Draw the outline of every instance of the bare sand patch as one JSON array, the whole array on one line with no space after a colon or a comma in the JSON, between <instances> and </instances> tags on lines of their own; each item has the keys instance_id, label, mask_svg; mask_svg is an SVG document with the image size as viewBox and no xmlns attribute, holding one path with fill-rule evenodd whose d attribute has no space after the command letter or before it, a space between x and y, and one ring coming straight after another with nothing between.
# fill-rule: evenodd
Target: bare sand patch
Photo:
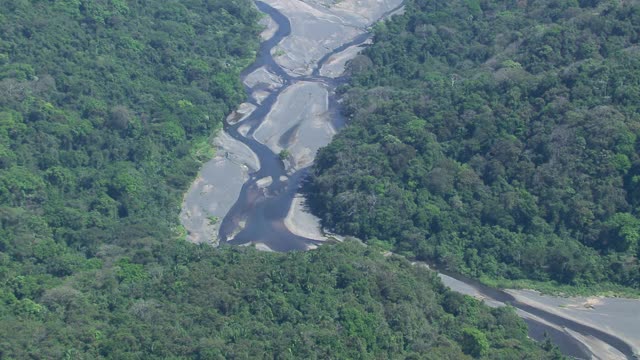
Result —
<instances>
[{"instance_id":1,"label":"bare sand patch","mask_svg":"<svg viewBox=\"0 0 640 360\"><path fill-rule=\"evenodd\" d=\"M284 39L272 52L277 63L292 75L309 75L313 70L316 62L331 51L350 41L367 31L367 27L372 24L389 11L401 4L401 0L345 0L337 3L322 1L311 1L305 2L294 0L265 0L269 5L277 9L290 19L291 25L291 35Z\"/></svg>"},{"instance_id":2,"label":"bare sand patch","mask_svg":"<svg viewBox=\"0 0 640 360\"><path fill-rule=\"evenodd\" d=\"M585 346L592 355L592 359L603 360L625 360L628 358L626 356L608 344L592 336L586 336L570 329L562 329L567 333Z\"/></svg>"},{"instance_id":3,"label":"bare sand patch","mask_svg":"<svg viewBox=\"0 0 640 360\"><path fill-rule=\"evenodd\" d=\"M251 130L251 126L247 124L243 124L239 126L237 130L242 136L247 137L248 132Z\"/></svg>"},{"instance_id":4,"label":"bare sand patch","mask_svg":"<svg viewBox=\"0 0 640 360\"><path fill-rule=\"evenodd\" d=\"M270 247L263 243L253 243L254 246L257 250L269 252L274 252L274 250L270 248ZM250 244L252 243L247 243Z\"/></svg>"},{"instance_id":5,"label":"bare sand patch","mask_svg":"<svg viewBox=\"0 0 640 360\"><path fill-rule=\"evenodd\" d=\"M372 40L368 39L365 43L358 45L354 45L349 47L343 51L333 55L325 62L320 70L320 75L332 78L336 78L341 76L344 74L347 62L352 59L363 49L363 45L370 44Z\"/></svg>"},{"instance_id":6,"label":"bare sand patch","mask_svg":"<svg viewBox=\"0 0 640 360\"><path fill-rule=\"evenodd\" d=\"M265 177L260 179L256 181L256 185L260 188L264 188L269 186L273 183L273 179L270 175L269 177Z\"/></svg>"},{"instance_id":7,"label":"bare sand patch","mask_svg":"<svg viewBox=\"0 0 640 360\"><path fill-rule=\"evenodd\" d=\"M252 92L251 97L254 99L257 104L261 105L266 98L270 95L271 95L271 91L263 90L264 89L259 89Z\"/></svg>"},{"instance_id":8,"label":"bare sand patch","mask_svg":"<svg viewBox=\"0 0 640 360\"><path fill-rule=\"evenodd\" d=\"M264 89L274 90L280 88L283 84L282 78L275 74L271 72L264 66L262 66L254 71L247 75L243 83L250 88L253 89L257 87Z\"/></svg>"},{"instance_id":9,"label":"bare sand patch","mask_svg":"<svg viewBox=\"0 0 640 360\"><path fill-rule=\"evenodd\" d=\"M255 132L254 136L257 140L266 145L276 154L287 148L290 155L291 170L305 167L311 164L318 149L328 144L335 133L328 111L328 92L326 86L320 83L301 81L285 89L280 95L265 119Z\"/></svg>"},{"instance_id":10,"label":"bare sand patch","mask_svg":"<svg viewBox=\"0 0 640 360\"><path fill-rule=\"evenodd\" d=\"M284 223L288 230L292 233L299 236L314 240L326 240L326 238L322 232L319 218L309 212L305 204L305 200L303 196L297 193L293 200L288 213L284 221ZM312 247L316 245L308 245Z\"/></svg>"},{"instance_id":11,"label":"bare sand patch","mask_svg":"<svg viewBox=\"0 0 640 360\"><path fill-rule=\"evenodd\" d=\"M214 140L214 144L217 148L216 157L214 160L218 158L224 158L241 166L243 166L253 171L257 171L260 167L260 162L257 156L248 146L233 138L224 131L221 131Z\"/></svg>"},{"instance_id":12,"label":"bare sand patch","mask_svg":"<svg viewBox=\"0 0 640 360\"><path fill-rule=\"evenodd\" d=\"M640 354L640 300L632 299L597 297L560 297L544 295L532 290L505 290L521 302L588 326L592 327L613 335L623 340L632 346L634 352Z\"/></svg>"},{"instance_id":13,"label":"bare sand patch","mask_svg":"<svg viewBox=\"0 0 640 360\"><path fill-rule=\"evenodd\" d=\"M264 26L264 30L261 32L260 36L263 41L266 41L272 38L275 34L279 28L278 24L269 16L264 16L259 22L260 25Z\"/></svg>"},{"instance_id":14,"label":"bare sand patch","mask_svg":"<svg viewBox=\"0 0 640 360\"><path fill-rule=\"evenodd\" d=\"M403 7L394 12L391 11L395 9L402 3L402 1L392 0L349 0L337 2L331 9L335 14L345 14L342 16L350 16L352 22L356 22L365 26L371 25L374 22L386 15L389 16L403 13Z\"/></svg>"},{"instance_id":15,"label":"bare sand patch","mask_svg":"<svg viewBox=\"0 0 640 360\"><path fill-rule=\"evenodd\" d=\"M232 138L226 132L221 131L214 141L217 151L215 157L204 164L198 176L184 197L180 217L181 222L188 232L187 240L196 243L208 243L217 244L219 227L222 220L229 210L238 199L243 183L247 181L249 171L255 171L259 169L260 165L258 158L247 146Z\"/></svg>"},{"instance_id":16,"label":"bare sand patch","mask_svg":"<svg viewBox=\"0 0 640 360\"><path fill-rule=\"evenodd\" d=\"M495 307L505 306L505 304L499 301L494 300L484 294L479 290L475 287L471 285L444 274L438 272L438 275L444 284L456 292L476 298L478 300L484 301L488 306Z\"/></svg>"},{"instance_id":17,"label":"bare sand patch","mask_svg":"<svg viewBox=\"0 0 640 360\"><path fill-rule=\"evenodd\" d=\"M227 116L226 120L228 124L233 124L241 122L251 115L256 108L256 105L246 102L239 105L237 109Z\"/></svg>"}]
</instances>

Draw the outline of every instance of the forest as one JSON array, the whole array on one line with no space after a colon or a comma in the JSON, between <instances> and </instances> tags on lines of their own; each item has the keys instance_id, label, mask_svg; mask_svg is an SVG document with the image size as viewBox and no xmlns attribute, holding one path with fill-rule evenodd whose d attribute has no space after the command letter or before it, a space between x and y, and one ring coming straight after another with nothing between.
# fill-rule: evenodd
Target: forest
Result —
<instances>
[{"instance_id":1,"label":"forest","mask_svg":"<svg viewBox=\"0 0 640 360\"><path fill-rule=\"evenodd\" d=\"M550 342L537 344L527 337L526 326L511 307L491 309L471 298L446 290L433 271L412 265L403 258L386 258L379 252L352 241L335 246L326 246L317 251L282 254L260 252L251 248L216 248L179 242L160 242L135 250L133 258L121 257L112 264L77 274L29 301L21 298L10 316L4 308L0 330L0 356L7 359L31 358L36 359L66 358L79 359L111 358L116 359L163 358L206 359L434 359L559 359L563 358Z\"/></svg>"},{"instance_id":2,"label":"forest","mask_svg":"<svg viewBox=\"0 0 640 360\"><path fill-rule=\"evenodd\" d=\"M340 89L348 124L327 148L320 151L306 189L314 209L332 231L356 236L367 242L480 279L488 283L594 291L610 290L636 293L640 286L640 140L639 96L640 92L640 6L636 1L558 0L527 1L459 0L446 1L408 0L406 13L374 27L375 43L350 63L351 82Z\"/></svg>"},{"instance_id":3,"label":"forest","mask_svg":"<svg viewBox=\"0 0 640 360\"><path fill-rule=\"evenodd\" d=\"M421 359L557 359L562 357L551 343L536 344L527 337L525 325L512 308L491 309L476 300L446 290L434 273L396 257L383 257L377 248L350 242L308 253L272 254L249 248L212 247L187 243L177 221L181 198L203 162L213 155L210 140L227 114L245 97L238 73L253 60L259 39L258 13L249 0L55 0L0 0L0 283L0 359L248 359L404 358Z\"/></svg>"}]
</instances>

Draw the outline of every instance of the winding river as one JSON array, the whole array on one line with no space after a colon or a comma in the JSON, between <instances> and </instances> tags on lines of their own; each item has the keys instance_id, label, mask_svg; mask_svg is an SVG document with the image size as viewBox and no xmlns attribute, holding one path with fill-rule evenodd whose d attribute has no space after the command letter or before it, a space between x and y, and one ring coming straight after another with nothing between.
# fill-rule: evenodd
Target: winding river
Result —
<instances>
[{"instance_id":1,"label":"winding river","mask_svg":"<svg viewBox=\"0 0 640 360\"><path fill-rule=\"evenodd\" d=\"M252 173L243 186L237 201L223 220L219 232L219 239L231 239L228 244L239 245L256 242L265 244L274 251L306 250L308 244L315 244L320 241L298 236L290 232L284 224L284 220L302 181L308 169L297 170L289 176L282 161L271 149L254 138L254 133L271 110L280 94L296 81L318 82L334 88L337 80L319 76L315 70L313 76L292 77L275 62L270 50L291 32L290 24L287 18L275 9L257 0L258 9L272 18L278 25L278 30L270 39L262 43L255 63L241 74L243 79L257 69L263 67L283 79L283 86L273 92L259 104L252 102L257 107L243 122L233 125L226 124L224 130L233 138L245 144L258 156L261 166L257 172ZM262 189L257 183L262 178L274 179L272 184ZM246 226L238 233L233 234L244 218ZM249 126L245 136L239 132L239 126ZM342 126L341 118L335 117L334 127ZM253 90L247 87L248 95ZM335 101L330 103L335 107ZM321 66L319 62L317 69Z\"/></svg>"},{"instance_id":2,"label":"winding river","mask_svg":"<svg viewBox=\"0 0 640 360\"><path fill-rule=\"evenodd\" d=\"M263 2L255 1L258 9L269 16L277 26L275 33L261 44L255 63L241 73L242 79L247 85L247 78L261 68L278 79L278 86L271 88L267 94L258 100L255 95L255 87L246 86L251 111L241 121L224 123L224 134L247 147L256 156L259 163L256 170L249 168L236 200L217 225L218 237L221 243L240 245L252 243L264 244L268 249L281 252L296 250L306 250L323 241L294 234L285 224L285 220L308 169L308 165L299 167L286 164L274 150L274 146L265 145L265 141L258 141L256 134L285 92L295 91L300 84L312 85L326 90L328 125L336 130L345 124L338 110L338 104L333 94L334 90L344 79L339 77L335 78L321 75L321 69L333 56L368 40L370 36L365 32L353 37L322 56L306 74L298 74L282 67L274 57L273 52L285 38L291 35L291 22L282 12ZM439 272L444 282L454 290L484 298L488 302L497 305L507 304L515 307L528 324L530 337L543 341L545 332L556 343L564 354L581 359L591 358L593 352L570 335L570 331L602 341L628 358L633 358L633 349L624 341L611 334L521 302L506 292L486 287L473 280L444 272ZM283 133L279 133L276 144L285 150L298 129L297 125ZM381 18L398 10L398 6L382 13ZM185 202L196 201L197 195L185 198ZM228 160L229 152L219 159ZM188 212L185 219L192 215Z\"/></svg>"}]
</instances>

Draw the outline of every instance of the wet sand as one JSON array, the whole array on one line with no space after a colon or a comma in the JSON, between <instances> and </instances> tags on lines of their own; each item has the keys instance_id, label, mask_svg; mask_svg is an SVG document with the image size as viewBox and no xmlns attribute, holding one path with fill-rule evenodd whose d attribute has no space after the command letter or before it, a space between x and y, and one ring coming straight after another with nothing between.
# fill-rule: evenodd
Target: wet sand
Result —
<instances>
[{"instance_id":1,"label":"wet sand","mask_svg":"<svg viewBox=\"0 0 640 360\"><path fill-rule=\"evenodd\" d=\"M276 154L285 149L290 153L290 166L287 170L294 171L311 165L316 153L319 148L327 145L331 140L335 132L329 115L328 90L322 83L312 82L298 82L284 90L279 96L271 111L264 120L254 134L255 139L266 145Z\"/></svg>"},{"instance_id":2,"label":"wet sand","mask_svg":"<svg viewBox=\"0 0 640 360\"><path fill-rule=\"evenodd\" d=\"M216 149L216 156L204 165L195 181L184 197L180 218L181 222L188 232L187 240L196 243L210 243L216 245L218 241L218 232L221 221L237 200L243 183L249 178L249 172L255 171L261 167L256 155L245 145L238 141L231 138L225 132L221 132L213 142Z\"/></svg>"},{"instance_id":3,"label":"wet sand","mask_svg":"<svg viewBox=\"0 0 640 360\"><path fill-rule=\"evenodd\" d=\"M519 301L586 325L600 329L621 339L631 345L635 353L640 354L640 299L631 299L596 297L567 297L567 298L544 295L532 290L505 290Z\"/></svg>"}]
</instances>

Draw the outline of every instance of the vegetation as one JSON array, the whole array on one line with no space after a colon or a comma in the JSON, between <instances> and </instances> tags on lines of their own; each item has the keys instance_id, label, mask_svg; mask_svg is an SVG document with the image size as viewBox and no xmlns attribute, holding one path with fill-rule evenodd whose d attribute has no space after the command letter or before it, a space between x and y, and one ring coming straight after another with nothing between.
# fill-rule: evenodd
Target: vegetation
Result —
<instances>
[{"instance_id":1,"label":"vegetation","mask_svg":"<svg viewBox=\"0 0 640 360\"><path fill-rule=\"evenodd\" d=\"M86 260L96 256L105 245L128 247L133 236L167 233L178 222L175 215L182 194L195 175L200 161L209 153L207 141L224 117L245 95L239 80L239 71L252 60L257 42L257 14L248 2L214 1L167 1L0 1L0 8L5 9L0 17L0 210L2 221L0 250L19 263L4 277L27 276L27 281L50 282L79 270L99 266L99 262Z\"/></svg>"},{"instance_id":2,"label":"vegetation","mask_svg":"<svg viewBox=\"0 0 640 360\"><path fill-rule=\"evenodd\" d=\"M278 155L281 160L284 161L289 159L291 155L289 150L288 149L284 149L280 151Z\"/></svg>"},{"instance_id":3,"label":"vegetation","mask_svg":"<svg viewBox=\"0 0 640 360\"><path fill-rule=\"evenodd\" d=\"M404 358L461 359L474 357L543 359L558 357L556 350L536 345L527 338L525 325L510 308L490 309L472 299L446 291L433 273L411 266L406 260L382 257L377 251L349 243L309 253L268 254L249 249L214 249L177 240L185 231L177 223L180 199L202 160L212 153L206 141L232 107L244 97L238 71L251 60L258 38L257 15L248 1L208 0L176 1L68 0L60 1L0 0L0 175L0 359L191 358L202 359L247 358Z\"/></svg>"},{"instance_id":4,"label":"vegetation","mask_svg":"<svg viewBox=\"0 0 640 360\"><path fill-rule=\"evenodd\" d=\"M1 354L3 358L62 358L66 356L78 359L113 358L164 358L177 356L201 359L251 359L255 358L312 359L339 358L362 359L386 358L455 359L487 358L500 359L561 359L556 349L545 350L527 338L525 325L512 308L491 309L470 298L446 290L434 273L400 258L388 258L355 242L323 247L319 251L282 254L262 253L250 248L215 249L206 245L197 246L183 242L148 243L132 252L132 258L124 257L99 269L82 272L36 297L37 301L19 300L13 314L4 314L0 331ZM106 250L100 259L114 258Z\"/></svg>"},{"instance_id":5,"label":"vegetation","mask_svg":"<svg viewBox=\"0 0 640 360\"><path fill-rule=\"evenodd\" d=\"M351 63L351 83L342 89L349 125L318 156L308 188L312 204L327 226L339 233L353 234L369 242L387 242L395 251L424 260L436 261L442 266L495 283L569 285L576 289L640 289L639 241L640 237L640 101L640 59L639 54L640 6L635 2L603 1L528 1L458 0L450 1L408 0L406 13L375 27L375 43Z\"/></svg>"}]
</instances>

